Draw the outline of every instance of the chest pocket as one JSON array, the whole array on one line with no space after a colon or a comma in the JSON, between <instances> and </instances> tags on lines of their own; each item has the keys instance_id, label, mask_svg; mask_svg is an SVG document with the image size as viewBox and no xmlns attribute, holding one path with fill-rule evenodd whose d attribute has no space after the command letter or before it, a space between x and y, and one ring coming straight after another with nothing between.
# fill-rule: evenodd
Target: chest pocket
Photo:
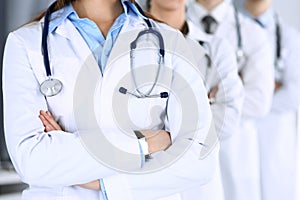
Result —
<instances>
[{"instance_id":1,"label":"chest pocket","mask_svg":"<svg viewBox=\"0 0 300 200\"><path fill-rule=\"evenodd\" d=\"M142 98L130 97L128 101L128 115L131 122L135 127L133 128L136 130L150 129L155 130L159 130L164 128L164 123L166 119L166 114L167 98L162 98L158 97L154 98Z\"/></svg>"}]
</instances>

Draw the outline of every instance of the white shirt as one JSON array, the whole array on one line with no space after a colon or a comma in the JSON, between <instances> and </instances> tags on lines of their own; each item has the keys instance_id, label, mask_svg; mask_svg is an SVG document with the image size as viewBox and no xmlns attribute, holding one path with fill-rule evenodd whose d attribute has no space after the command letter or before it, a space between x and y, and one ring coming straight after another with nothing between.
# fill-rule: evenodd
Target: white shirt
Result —
<instances>
[{"instance_id":1,"label":"white shirt","mask_svg":"<svg viewBox=\"0 0 300 200\"><path fill-rule=\"evenodd\" d=\"M252 118L252 119L261 117L267 114L270 109L274 88L274 78L273 59L270 45L269 45L267 36L263 29L250 20L239 14L239 16L241 27L241 33L244 53L248 56L248 61L245 66L239 66L239 73L241 76L243 81L245 93L245 98L243 106L242 116L246 118ZM218 27L214 35L223 38L227 39L234 49L238 50L238 43L235 18L234 13L234 8L229 3L224 1L212 10L210 13L197 2L192 2L187 11L187 17L202 29L201 20L208 13L214 17L218 23Z\"/></svg>"}]
</instances>

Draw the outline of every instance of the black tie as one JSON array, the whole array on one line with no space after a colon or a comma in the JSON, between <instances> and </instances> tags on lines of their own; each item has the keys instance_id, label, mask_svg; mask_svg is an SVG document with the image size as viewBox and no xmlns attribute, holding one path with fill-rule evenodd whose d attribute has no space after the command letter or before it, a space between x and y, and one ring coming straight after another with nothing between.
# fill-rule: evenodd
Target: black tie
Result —
<instances>
[{"instance_id":1,"label":"black tie","mask_svg":"<svg viewBox=\"0 0 300 200\"><path fill-rule=\"evenodd\" d=\"M265 28L263 24L259 19L255 18L254 17L254 21L258 24L263 28Z\"/></svg>"},{"instance_id":2,"label":"black tie","mask_svg":"<svg viewBox=\"0 0 300 200\"><path fill-rule=\"evenodd\" d=\"M209 34L213 34L216 31L217 27L217 22L212 16L208 15L204 17L203 17L201 21L201 22L204 27L204 31Z\"/></svg>"}]
</instances>

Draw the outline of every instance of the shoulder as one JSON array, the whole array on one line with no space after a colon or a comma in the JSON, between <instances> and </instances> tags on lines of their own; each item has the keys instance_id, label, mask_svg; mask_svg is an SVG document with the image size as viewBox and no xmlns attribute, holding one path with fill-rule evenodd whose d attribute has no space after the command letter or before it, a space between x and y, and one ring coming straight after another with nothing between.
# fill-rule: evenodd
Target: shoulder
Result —
<instances>
[{"instance_id":1,"label":"shoulder","mask_svg":"<svg viewBox=\"0 0 300 200\"><path fill-rule=\"evenodd\" d=\"M283 43L285 43L290 46L294 46L300 49L300 32L298 30L291 26L283 22L281 24L281 30Z\"/></svg>"},{"instance_id":2,"label":"shoulder","mask_svg":"<svg viewBox=\"0 0 300 200\"><path fill-rule=\"evenodd\" d=\"M151 20L151 24L152 23L155 30L156 30L162 35L165 42L165 43L168 42L171 44L175 44L181 41L185 41L183 34L178 30L166 24L161 22L157 22L153 20Z\"/></svg>"},{"instance_id":3,"label":"shoulder","mask_svg":"<svg viewBox=\"0 0 300 200\"><path fill-rule=\"evenodd\" d=\"M7 40L6 45L9 45L11 43L22 46L27 49L28 48L34 49L35 48L40 48L42 35L42 27L43 23L40 21L35 21L30 23L29 23L9 33Z\"/></svg>"},{"instance_id":4,"label":"shoulder","mask_svg":"<svg viewBox=\"0 0 300 200\"><path fill-rule=\"evenodd\" d=\"M39 34L41 35L42 25L43 27L43 22L41 21L35 21L24 25L21 27L11 32L16 36L22 38L31 38Z\"/></svg>"}]
</instances>

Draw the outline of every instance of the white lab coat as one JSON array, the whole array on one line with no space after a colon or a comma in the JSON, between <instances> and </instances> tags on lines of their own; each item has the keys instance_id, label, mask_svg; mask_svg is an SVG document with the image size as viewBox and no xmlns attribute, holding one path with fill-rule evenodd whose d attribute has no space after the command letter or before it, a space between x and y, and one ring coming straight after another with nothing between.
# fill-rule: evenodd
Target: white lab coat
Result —
<instances>
[{"instance_id":1,"label":"white lab coat","mask_svg":"<svg viewBox=\"0 0 300 200\"><path fill-rule=\"evenodd\" d=\"M266 115L270 109L274 85L274 78L273 59L270 46L265 31L252 21L239 14L243 47L244 52L248 57L248 61L245 66L239 66L238 70L241 76L244 85L245 97L242 110L242 117L236 135L226 142L221 148L227 149L228 154L231 159L225 160L227 168L223 175L223 183L226 200L248 200L259 199L260 193L259 176L258 141L255 120ZM234 49L237 50L238 43L234 10L230 3L224 1L209 13L218 21L218 27L214 35L223 38L227 39ZM196 2L192 2L189 7L187 13L187 17L202 29L201 20L208 12Z\"/></svg>"},{"instance_id":2,"label":"white lab coat","mask_svg":"<svg viewBox=\"0 0 300 200\"><path fill-rule=\"evenodd\" d=\"M196 41L203 41L207 43L207 52L211 58L212 62L212 66L207 66L207 60L198 56L197 46L195 46L193 52L195 53L195 57L198 58L199 68L203 75L208 94L213 87L218 86L218 91L216 95L216 102L211 105L212 112L217 132L218 140L220 143L220 166L222 171L227 167L224 161L230 159L230 154L223 148L222 144L229 140L235 135L241 114L244 95L244 92L241 80L238 75L236 58L233 50L226 40L216 37L212 40L210 40L209 36L202 32L194 23L187 19L189 30L188 36ZM183 193L186 199L223 199L223 189L220 171L220 169L218 169L214 179L208 184L204 186L199 186ZM236 123L232 123L232 121L236 121Z\"/></svg>"},{"instance_id":3,"label":"white lab coat","mask_svg":"<svg viewBox=\"0 0 300 200\"><path fill-rule=\"evenodd\" d=\"M191 87L193 92L197 93L196 101L201 109L197 130L197 134L193 142L184 137L177 136L181 117L180 106L171 93L168 101L166 129L172 132L173 145L166 151L156 153L151 161L146 163L144 168L149 168L153 165L159 165L163 158L175 158L181 145L191 144L191 146L175 163L166 167L158 172L141 175L121 173L97 161L92 154L88 153L79 136L74 116L76 115L73 106L77 99L73 99L74 92L77 86L76 77L79 77L82 69L92 70L98 67L88 47L72 23L66 18L48 38L51 68L54 76L63 82L63 91L54 97L46 98L39 91L40 83L44 81L46 77L41 50L41 35L43 21L35 22L10 33L5 48L3 78L4 112L5 132L8 149L14 165L22 180L30 185L30 188L23 193L23 199L70 199L74 200L85 199L93 200L103 199L101 192L81 188L73 185L87 182L97 179L103 178L107 194L109 200L120 199L155 199L175 194L195 184L206 184L211 178L211 170L215 165L217 156L210 156L201 161L199 157L202 147L199 142L203 143L207 135L210 124L211 116L205 88L201 80L192 69L188 70L191 65L182 57L172 55L168 52L181 52L176 55L185 55L186 49L184 39L178 32L171 36L164 35L166 52L165 65L173 72L173 76L167 73L162 77L169 86L175 87L176 72L182 75ZM103 78L99 72L90 74L91 79L95 78L99 80L95 94L97 100L95 116L99 116L98 122L107 132L106 136L114 145L119 146L123 150L137 155L137 159L127 163L132 170L141 171L140 167L141 163L140 149L136 138L125 136L114 123L112 108L113 95L117 94L118 79L130 72L129 47L129 41L120 39L126 31L132 30L136 27L145 28L144 20L134 17L128 17L112 51ZM132 119L141 127L148 125L150 117L148 112L140 112L151 105L166 106L166 101L155 98L130 108L130 113L139 114ZM45 134L44 128L38 117L39 110L50 110L65 131L53 131ZM145 61L142 50L138 59ZM134 30L131 34L133 40L138 33ZM183 90L177 85L177 90ZM146 56L150 59L152 54ZM127 81L129 88L131 82ZM196 130L183 130L191 132ZM85 106L90 105L83 102ZM82 117L88 119L87 115ZM158 92L156 88L154 92Z\"/></svg>"},{"instance_id":4,"label":"white lab coat","mask_svg":"<svg viewBox=\"0 0 300 200\"><path fill-rule=\"evenodd\" d=\"M262 196L264 200L276 200L283 199L296 200L296 183L297 161L299 157L297 146L297 113L300 102L300 82L299 78L300 76L300 33L280 20L281 36L281 50L283 66L282 87L274 93L273 101L270 113L264 118L258 121L259 144L260 144ZM273 52L276 53L276 40L275 21L272 16L266 25L266 29L271 43L273 47Z\"/></svg>"}]
</instances>

